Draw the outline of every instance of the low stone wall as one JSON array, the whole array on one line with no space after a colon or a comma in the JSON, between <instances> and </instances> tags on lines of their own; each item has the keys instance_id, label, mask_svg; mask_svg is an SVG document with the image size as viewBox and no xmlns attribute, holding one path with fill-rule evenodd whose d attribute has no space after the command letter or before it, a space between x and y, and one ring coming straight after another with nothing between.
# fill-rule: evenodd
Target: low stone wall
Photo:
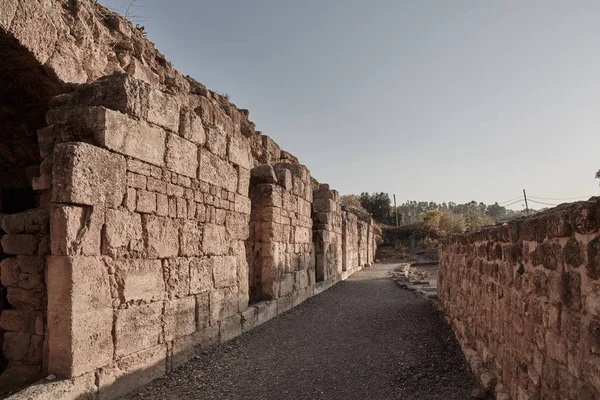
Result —
<instances>
[{"instance_id":1,"label":"low stone wall","mask_svg":"<svg viewBox=\"0 0 600 400\"><path fill-rule=\"evenodd\" d=\"M484 229L477 232L451 237L441 245L438 284L440 304L453 328L467 358L485 389L495 392L498 399L597 399L600 392L600 199L594 198L589 201L563 205L531 217Z\"/></svg>"}]
</instances>

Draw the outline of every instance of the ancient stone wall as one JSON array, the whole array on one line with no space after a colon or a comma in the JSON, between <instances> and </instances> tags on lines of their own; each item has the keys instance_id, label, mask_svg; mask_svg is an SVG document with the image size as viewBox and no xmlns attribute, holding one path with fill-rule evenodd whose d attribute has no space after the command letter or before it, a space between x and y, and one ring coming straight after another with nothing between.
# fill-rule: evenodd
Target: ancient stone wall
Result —
<instances>
[{"instance_id":1,"label":"ancient stone wall","mask_svg":"<svg viewBox=\"0 0 600 400\"><path fill-rule=\"evenodd\" d=\"M512 221L504 225L487 228L477 232L452 237L441 245L438 290L440 303L460 342L466 357L485 388L496 392L498 399L596 399L600 393L600 199L594 198L589 201L563 205L526 219Z\"/></svg>"},{"instance_id":2,"label":"ancient stone wall","mask_svg":"<svg viewBox=\"0 0 600 400\"><path fill-rule=\"evenodd\" d=\"M316 266L316 282L322 282L323 288L327 288L340 279L342 271L342 215L338 192L330 189L328 184L316 184L314 189L313 198L313 240L315 248Z\"/></svg>"}]
</instances>

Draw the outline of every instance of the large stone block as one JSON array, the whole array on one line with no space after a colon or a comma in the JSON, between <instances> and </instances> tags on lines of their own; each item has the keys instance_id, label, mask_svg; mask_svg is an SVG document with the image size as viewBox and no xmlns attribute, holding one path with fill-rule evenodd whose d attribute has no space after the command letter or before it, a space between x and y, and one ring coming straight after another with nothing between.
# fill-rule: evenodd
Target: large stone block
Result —
<instances>
[{"instance_id":1,"label":"large stone block","mask_svg":"<svg viewBox=\"0 0 600 400\"><path fill-rule=\"evenodd\" d=\"M210 320L212 325L229 317L237 313L238 311L238 299L237 288L225 288L221 289L218 289L210 293L210 309L211 315Z\"/></svg>"},{"instance_id":2,"label":"large stone block","mask_svg":"<svg viewBox=\"0 0 600 400\"><path fill-rule=\"evenodd\" d=\"M202 255L202 231L197 222L193 221L185 221L182 226L181 235L181 256L196 257Z\"/></svg>"},{"instance_id":3,"label":"large stone block","mask_svg":"<svg viewBox=\"0 0 600 400\"><path fill-rule=\"evenodd\" d=\"M201 329L197 332L191 335L177 339L173 342L172 353L172 368L174 369L186 362L196 355L200 354L205 349L219 343L219 328L217 324L213 326L208 326Z\"/></svg>"},{"instance_id":4,"label":"large stone block","mask_svg":"<svg viewBox=\"0 0 600 400\"><path fill-rule=\"evenodd\" d=\"M229 138L228 151L229 161L239 166L249 170L253 167L253 159L252 159L250 146L246 138L240 135L234 135Z\"/></svg>"},{"instance_id":5,"label":"large stone block","mask_svg":"<svg viewBox=\"0 0 600 400\"><path fill-rule=\"evenodd\" d=\"M186 258L174 258L162 260L163 263L164 273L166 280L166 287L169 298L187 296L190 292L190 260Z\"/></svg>"},{"instance_id":6,"label":"large stone block","mask_svg":"<svg viewBox=\"0 0 600 400\"><path fill-rule=\"evenodd\" d=\"M212 257L207 261L212 264L212 268L215 287L220 288L228 287L236 285L237 281L237 258L234 256L224 256L222 257L218 256L216 257Z\"/></svg>"},{"instance_id":7,"label":"large stone block","mask_svg":"<svg viewBox=\"0 0 600 400\"><path fill-rule=\"evenodd\" d=\"M39 208L31 209L21 213L16 214L4 215L1 220L2 229L7 233L16 233L43 234L49 232L49 211L47 207L41 207Z\"/></svg>"},{"instance_id":8,"label":"large stone block","mask_svg":"<svg viewBox=\"0 0 600 400\"><path fill-rule=\"evenodd\" d=\"M57 145L54 152L52 200L55 202L85 205L105 205L113 208L119 206L122 202L126 187L126 163L124 157L85 143L67 143Z\"/></svg>"},{"instance_id":9,"label":"large stone block","mask_svg":"<svg viewBox=\"0 0 600 400\"><path fill-rule=\"evenodd\" d=\"M223 320L219 323L220 341L224 343L242 334L242 328L241 317L238 313L230 317Z\"/></svg>"},{"instance_id":10,"label":"large stone block","mask_svg":"<svg viewBox=\"0 0 600 400\"><path fill-rule=\"evenodd\" d=\"M117 310L114 330L115 334L115 356L119 358L146 349L156 346L159 342L160 337L162 333L162 318L163 302L154 303Z\"/></svg>"},{"instance_id":11,"label":"large stone block","mask_svg":"<svg viewBox=\"0 0 600 400\"><path fill-rule=\"evenodd\" d=\"M249 233L249 215L236 212L228 211L226 214L226 231L230 240L247 240Z\"/></svg>"},{"instance_id":12,"label":"large stone block","mask_svg":"<svg viewBox=\"0 0 600 400\"><path fill-rule=\"evenodd\" d=\"M238 174L234 167L228 162L223 160L219 157L205 149L200 149L199 156L199 160L198 179L203 181L225 189L231 192L236 192L238 185Z\"/></svg>"},{"instance_id":13,"label":"large stone block","mask_svg":"<svg viewBox=\"0 0 600 400\"><path fill-rule=\"evenodd\" d=\"M170 95L157 90L151 90L149 94L148 104L149 104L147 119L149 122L162 127L172 132L179 132L179 125L180 115L178 101Z\"/></svg>"},{"instance_id":14,"label":"large stone block","mask_svg":"<svg viewBox=\"0 0 600 400\"><path fill-rule=\"evenodd\" d=\"M165 305L164 317L165 333L165 340L169 341L194 333L196 330L196 298L192 296L182 298L168 301Z\"/></svg>"},{"instance_id":15,"label":"large stone block","mask_svg":"<svg viewBox=\"0 0 600 400\"><path fill-rule=\"evenodd\" d=\"M196 114L193 110L185 109L180 112L180 119L179 134L184 138L199 146L201 146L205 143L206 139L205 129L204 128L201 120Z\"/></svg>"},{"instance_id":16,"label":"large stone block","mask_svg":"<svg viewBox=\"0 0 600 400\"><path fill-rule=\"evenodd\" d=\"M149 256L155 258L163 258L176 257L179 252L179 223L171 218L148 215L144 215L143 218L144 233L147 238L147 251Z\"/></svg>"},{"instance_id":17,"label":"large stone block","mask_svg":"<svg viewBox=\"0 0 600 400\"><path fill-rule=\"evenodd\" d=\"M47 271L48 305L47 327L48 331L49 372L64 377L71 377L80 375L107 364L112 359L113 353L112 327L113 319L112 301L107 267L99 257L49 257Z\"/></svg>"},{"instance_id":18,"label":"large stone block","mask_svg":"<svg viewBox=\"0 0 600 400\"><path fill-rule=\"evenodd\" d=\"M226 158L227 150L227 135L221 130L217 128L213 127L209 127L206 131L206 144L207 148L211 153L216 155L223 159Z\"/></svg>"},{"instance_id":19,"label":"large stone block","mask_svg":"<svg viewBox=\"0 0 600 400\"><path fill-rule=\"evenodd\" d=\"M192 259L190 262L190 293L195 294L204 293L210 291L214 288L212 266L213 268L213 262L207 258L201 259Z\"/></svg>"},{"instance_id":20,"label":"large stone block","mask_svg":"<svg viewBox=\"0 0 600 400\"><path fill-rule=\"evenodd\" d=\"M166 167L172 171L179 173L192 178L195 178L197 174L198 162L198 149L197 145L174 134L168 134L167 141Z\"/></svg>"},{"instance_id":21,"label":"large stone block","mask_svg":"<svg viewBox=\"0 0 600 400\"><path fill-rule=\"evenodd\" d=\"M52 206L51 213L51 251L53 255L82 255L87 256L100 255L101 247L101 235L102 227L104 223L105 215L103 211L92 207L86 207L63 205L58 205Z\"/></svg>"},{"instance_id":22,"label":"large stone block","mask_svg":"<svg viewBox=\"0 0 600 400\"><path fill-rule=\"evenodd\" d=\"M99 371L97 381L99 386L100 400L108 400L117 398L134 390L165 374L166 370L167 349L166 345L162 344L123 358L119 360L115 363Z\"/></svg>"},{"instance_id":23,"label":"large stone block","mask_svg":"<svg viewBox=\"0 0 600 400\"><path fill-rule=\"evenodd\" d=\"M162 265L160 260L129 259L122 261L113 261L115 281L117 284L118 292L121 302L126 303L149 302L163 300L165 292L165 286Z\"/></svg>"},{"instance_id":24,"label":"large stone block","mask_svg":"<svg viewBox=\"0 0 600 400\"><path fill-rule=\"evenodd\" d=\"M106 221L104 229L104 252L115 255L122 251L126 252L134 250L140 252L143 248L143 238L142 219L140 214L130 212L123 210L108 209L106 212Z\"/></svg>"},{"instance_id":25,"label":"large stone block","mask_svg":"<svg viewBox=\"0 0 600 400\"><path fill-rule=\"evenodd\" d=\"M44 384L31 385L15 394L10 397L11 400L46 400L50 399L73 400L93 399L97 395L96 378L94 371L71 379L64 379L44 382Z\"/></svg>"},{"instance_id":26,"label":"large stone block","mask_svg":"<svg viewBox=\"0 0 600 400\"><path fill-rule=\"evenodd\" d=\"M39 235L27 234L5 234L0 241L1 243L3 252L12 255L34 255L38 254L43 237Z\"/></svg>"},{"instance_id":27,"label":"large stone block","mask_svg":"<svg viewBox=\"0 0 600 400\"><path fill-rule=\"evenodd\" d=\"M229 241L226 234L226 227L213 224L205 224L204 229L202 247L205 254L210 255L223 255L227 254L229 247Z\"/></svg>"}]
</instances>

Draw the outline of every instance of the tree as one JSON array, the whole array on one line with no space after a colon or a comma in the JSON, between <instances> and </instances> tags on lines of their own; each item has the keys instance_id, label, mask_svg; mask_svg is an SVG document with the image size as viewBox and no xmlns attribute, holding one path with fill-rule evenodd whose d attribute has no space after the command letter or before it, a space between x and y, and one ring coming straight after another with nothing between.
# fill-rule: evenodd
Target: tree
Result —
<instances>
[{"instance_id":1,"label":"tree","mask_svg":"<svg viewBox=\"0 0 600 400\"><path fill-rule=\"evenodd\" d=\"M367 191L360 194L360 200L362 207L370 213L377 222L385 224L391 224L391 218L392 210L390 198L388 194L382 192L370 194Z\"/></svg>"}]
</instances>

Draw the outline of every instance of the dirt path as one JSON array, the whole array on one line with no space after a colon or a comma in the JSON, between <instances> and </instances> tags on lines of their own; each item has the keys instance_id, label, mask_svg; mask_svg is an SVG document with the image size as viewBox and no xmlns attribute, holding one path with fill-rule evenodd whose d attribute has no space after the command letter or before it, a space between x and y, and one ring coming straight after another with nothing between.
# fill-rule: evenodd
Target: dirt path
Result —
<instances>
[{"instance_id":1,"label":"dirt path","mask_svg":"<svg viewBox=\"0 0 600 400\"><path fill-rule=\"evenodd\" d=\"M126 397L130 399L160 400L175 399L364 399L448 400L467 399L475 384L452 333L440 314L428 301L398 287L389 277L389 271L394 269L395 264L379 264L353 275L350 279L307 301L297 307L226 344L209 351L168 375Z\"/></svg>"}]
</instances>

